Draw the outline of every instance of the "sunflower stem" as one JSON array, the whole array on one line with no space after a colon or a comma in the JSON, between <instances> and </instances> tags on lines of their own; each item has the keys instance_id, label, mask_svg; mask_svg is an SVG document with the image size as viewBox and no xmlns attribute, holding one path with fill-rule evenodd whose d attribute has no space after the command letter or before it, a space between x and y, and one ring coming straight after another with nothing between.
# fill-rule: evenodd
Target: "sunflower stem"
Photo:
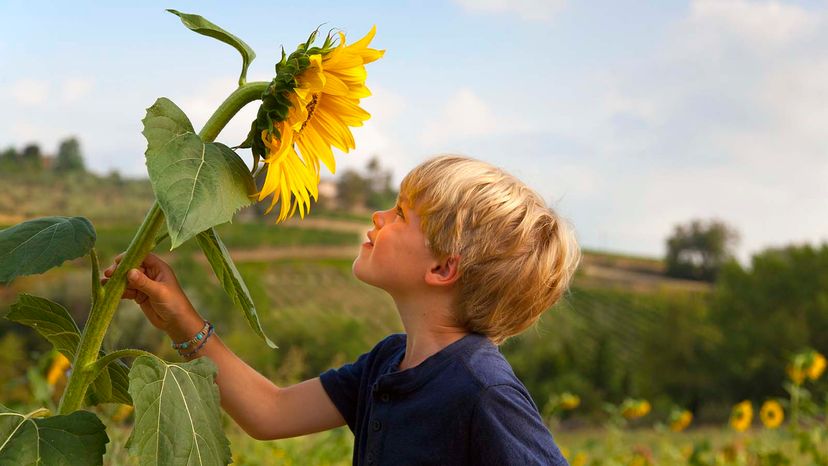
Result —
<instances>
[{"instance_id":1,"label":"sunflower stem","mask_svg":"<svg viewBox=\"0 0 828 466\"><path fill-rule=\"evenodd\" d=\"M216 110L207 122L199 135L204 142L212 142L231 119L245 106L249 103L259 99L266 90L270 83L268 82L253 82L242 85L229 95L225 100Z\"/></svg>"},{"instance_id":2,"label":"sunflower stem","mask_svg":"<svg viewBox=\"0 0 828 466\"><path fill-rule=\"evenodd\" d=\"M148 212L142 224L133 238L119 265L103 288L103 292L94 300L76 352L72 373L60 403L59 414L68 414L82 408L87 390L101 368L96 362L106 333L126 287L126 275L129 270L138 266L155 246L158 233L164 225L164 214L157 199ZM270 83L264 82L255 82L240 86L219 106L207 122L199 135L204 142L212 142L231 119L247 104L259 99Z\"/></svg>"}]
</instances>

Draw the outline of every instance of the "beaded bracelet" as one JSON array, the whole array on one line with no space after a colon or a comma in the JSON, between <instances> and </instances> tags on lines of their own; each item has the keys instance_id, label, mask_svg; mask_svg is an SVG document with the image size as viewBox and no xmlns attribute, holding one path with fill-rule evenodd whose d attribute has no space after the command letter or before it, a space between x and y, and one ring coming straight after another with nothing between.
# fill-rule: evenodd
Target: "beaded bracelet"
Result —
<instances>
[{"instance_id":1,"label":"beaded bracelet","mask_svg":"<svg viewBox=\"0 0 828 466\"><path fill-rule=\"evenodd\" d=\"M178 351L181 356L185 358L188 358L195 355L197 353L203 348L210 336L214 333L214 329L213 325L208 323L209 325L208 331L201 341L200 345L190 352L186 353L181 352L181 350Z\"/></svg>"},{"instance_id":2,"label":"beaded bracelet","mask_svg":"<svg viewBox=\"0 0 828 466\"><path fill-rule=\"evenodd\" d=\"M172 347L177 350L186 349L200 342L205 336L212 325L206 320L203 327L191 340L180 343L172 342Z\"/></svg>"}]
</instances>

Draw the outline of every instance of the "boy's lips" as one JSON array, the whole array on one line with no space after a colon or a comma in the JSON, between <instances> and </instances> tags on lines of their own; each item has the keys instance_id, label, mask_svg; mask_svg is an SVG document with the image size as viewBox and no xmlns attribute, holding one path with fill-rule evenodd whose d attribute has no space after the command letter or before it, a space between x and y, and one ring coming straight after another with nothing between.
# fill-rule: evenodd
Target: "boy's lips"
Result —
<instances>
[{"instance_id":1,"label":"boy's lips","mask_svg":"<svg viewBox=\"0 0 828 466\"><path fill-rule=\"evenodd\" d=\"M368 231L366 235L368 239L363 245L366 246L373 246L374 242L373 238L371 234L371 231Z\"/></svg>"}]
</instances>

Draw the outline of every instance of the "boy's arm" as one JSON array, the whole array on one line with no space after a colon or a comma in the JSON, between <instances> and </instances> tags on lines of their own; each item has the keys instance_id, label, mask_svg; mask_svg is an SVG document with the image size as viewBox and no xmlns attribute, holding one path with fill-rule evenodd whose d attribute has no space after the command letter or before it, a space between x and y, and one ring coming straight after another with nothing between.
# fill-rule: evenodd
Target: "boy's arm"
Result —
<instances>
[{"instance_id":1,"label":"boy's arm","mask_svg":"<svg viewBox=\"0 0 828 466\"><path fill-rule=\"evenodd\" d=\"M318 377L284 388L277 386L248 365L225 346L221 339L214 335L205 344L199 354L209 357L218 367L218 374L216 380L220 390L222 408L251 436L260 440L270 440L298 436L330 429L345 425L345 421L323 388Z\"/></svg>"},{"instance_id":2,"label":"boy's arm","mask_svg":"<svg viewBox=\"0 0 828 466\"><path fill-rule=\"evenodd\" d=\"M216 334L207 340L197 356L207 356L216 364L218 371L216 382L219 386L222 408L251 436L260 440L267 440L297 436L321 431L345 425L344 419L329 397L317 378L284 388L279 387L253 369L227 348ZM174 342L187 341L202 329L204 322L183 292L172 269L163 260L150 253L138 269L133 269L128 275L128 284L122 298L136 300L152 325L166 332ZM115 257L115 263L103 272L106 278L111 276L123 256Z\"/></svg>"}]
</instances>

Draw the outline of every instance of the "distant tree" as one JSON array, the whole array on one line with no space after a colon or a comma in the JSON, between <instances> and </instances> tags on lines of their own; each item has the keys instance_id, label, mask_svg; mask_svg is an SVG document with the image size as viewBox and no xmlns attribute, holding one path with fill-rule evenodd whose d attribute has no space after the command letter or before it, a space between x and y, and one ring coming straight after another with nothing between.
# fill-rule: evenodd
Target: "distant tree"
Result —
<instances>
[{"instance_id":1,"label":"distant tree","mask_svg":"<svg viewBox=\"0 0 828 466\"><path fill-rule=\"evenodd\" d=\"M373 156L366 165L366 172L369 191L366 194L366 207L373 209L387 209L394 203L397 193L391 186L392 175L391 171L382 167L377 156Z\"/></svg>"},{"instance_id":2,"label":"distant tree","mask_svg":"<svg viewBox=\"0 0 828 466\"><path fill-rule=\"evenodd\" d=\"M44 159L39 146L36 144L28 144L23 150L19 158L21 168L28 171L38 171L44 169Z\"/></svg>"},{"instance_id":3,"label":"distant tree","mask_svg":"<svg viewBox=\"0 0 828 466\"><path fill-rule=\"evenodd\" d=\"M785 370L789 356L810 346L823 354L828 354L828 296L825 289L828 282L828 242L818 247L807 245L768 249L754 255L749 269L734 261L729 263L721 271L714 295L711 318L724 336L717 351L716 377L722 390L733 395L733 402L748 398L759 400L769 396L785 396L779 382L787 378Z\"/></svg>"},{"instance_id":4,"label":"distant tree","mask_svg":"<svg viewBox=\"0 0 828 466\"><path fill-rule=\"evenodd\" d=\"M0 172L4 173L18 171L20 167L19 166L19 155L14 147L10 147L0 153Z\"/></svg>"},{"instance_id":5,"label":"distant tree","mask_svg":"<svg viewBox=\"0 0 828 466\"><path fill-rule=\"evenodd\" d=\"M676 226L672 235L667 240L666 274L673 277L714 282L723 265L733 257L733 250L739 239L738 232L723 222L716 220L705 221L693 220L689 224Z\"/></svg>"},{"instance_id":6,"label":"distant tree","mask_svg":"<svg viewBox=\"0 0 828 466\"><path fill-rule=\"evenodd\" d=\"M61 142L58 151L53 168L57 172L83 171L85 170L83 158L79 142L74 138L70 138Z\"/></svg>"},{"instance_id":7,"label":"distant tree","mask_svg":"<svg viewBox=\"0 0 828 466\"><path fill-rule=\"evenodd\" d=\"M377 156L374 156L369 160L363 173L350 169L343 172L340 176L337 183L337 200L341 208L348 209L363 207L371 209L387 209L394 203L397 193L391 186L392 172L382 167Z\"/></svg>"},{"instance_id":8,"label":"distant tree","mask_svg":"<svg viewBox=\"0 0 828 466\"><path fill-rule=\"evenodd\" d=\"M368 194L370 190L370 184L368 180L359 174L356 170L348 169L341 174L337 182L337 200L341 208L348 210L358 207L365 207Z\"/></svg>"}]
</instances>

